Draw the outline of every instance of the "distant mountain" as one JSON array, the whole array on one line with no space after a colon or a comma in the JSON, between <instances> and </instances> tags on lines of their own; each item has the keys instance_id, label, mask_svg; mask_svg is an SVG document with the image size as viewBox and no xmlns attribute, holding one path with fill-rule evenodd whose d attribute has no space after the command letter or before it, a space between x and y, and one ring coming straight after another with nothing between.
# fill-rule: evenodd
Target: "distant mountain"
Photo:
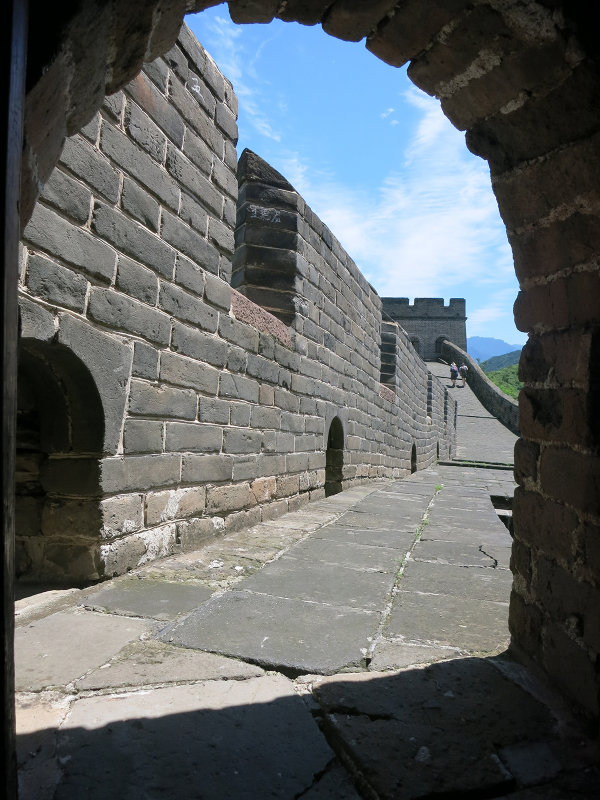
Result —
<instances>
[{"instance_id":1,"label":"distant mountain","mask_svg":"<svg viewBox=\"0 0 600 800\"><path fill-rule=\"evenodd\" d=\"M467 352L476 360L485 361L492 357L502 355L522 349L520 345L506 343L505 341L488 337L481 337L476 336L467 338Z\"/></svg>"},{"instance_id":2,"label":"distant mountain","mask_svg":"<svg viewBox=\"0 0 600 800\"><path fill-rule=\"evenodd\" d=\"M480 364L483 371L487 373L505 368L510 366L517 365L519 361L521 353L521 349L518 349L503 355L495 356L488 359Z\"/></svg>"}]
</instances>

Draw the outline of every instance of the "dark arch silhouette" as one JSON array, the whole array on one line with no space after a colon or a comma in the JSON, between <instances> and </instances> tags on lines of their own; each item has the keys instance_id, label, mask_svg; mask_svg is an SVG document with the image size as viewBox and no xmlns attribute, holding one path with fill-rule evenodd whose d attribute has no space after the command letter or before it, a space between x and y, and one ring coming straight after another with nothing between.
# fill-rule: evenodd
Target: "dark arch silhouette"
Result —
<instances>
[{"instance_id":1,"label":"dark arch silhouette","mask_svg":"<svg viewBox=\"0 0 600 800\"><path fill-rule=\"evenodd\" d=\"M336 416L331 422L327 439L325 482L325 495L328 496L341 492L343 487L344 434L343 427L340 419Z\"/></svg>"},{"instance_id":2,"label":"dark arch silhouette","mask_svg":"<svg viewBox=\"0 0 600 800\"><path fill-rule=\"evenodd\" d=\"M28 584L40 582L62 585L79 585L98 577L97 551L101 524L100 497L100 465L104 436L104 412L96 385L87 367L68 347L22 338L19 349L17 428L16 539L15 568L17 577Z\"/></svg>"},{"instance_id":3,"label":"dark arch silhouette","mask_svg":"<svg viewBox=\"0 0 600 800\"><path fill-rule=\"evenodd\" d=\"M413 442L411 450L411 474L416 472L417 470L417 457L416 446Z\"/></svg>"}]
</instances>

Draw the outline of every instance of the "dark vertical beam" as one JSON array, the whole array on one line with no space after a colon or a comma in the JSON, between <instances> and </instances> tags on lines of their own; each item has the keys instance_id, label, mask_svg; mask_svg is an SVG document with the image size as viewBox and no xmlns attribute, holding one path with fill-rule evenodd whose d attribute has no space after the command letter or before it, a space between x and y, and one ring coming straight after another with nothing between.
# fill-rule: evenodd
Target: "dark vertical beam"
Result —
<instances>
[{"instance_id":1,"label":"dark vertical beam","mask_svg":"<svg viewBox=\"0 0 600 800\"><path fill-rule=\"evenodd\" d=\"M3 702L3 763L5 796L11 800L17 796L15 737L14 682L14 510L17 349L18 326L17 309L18 253L20 230L19 199L26 61L28 0L9 0L5 7L1 37L3 44L1 49L3 65L2 118L0 129L1 147L2 191L0 195L0 219L2 227L2 323L0 337L2 368L2 464L3 594L2 636L3 650L2 698Z\"/></svg>"}]
</instances>

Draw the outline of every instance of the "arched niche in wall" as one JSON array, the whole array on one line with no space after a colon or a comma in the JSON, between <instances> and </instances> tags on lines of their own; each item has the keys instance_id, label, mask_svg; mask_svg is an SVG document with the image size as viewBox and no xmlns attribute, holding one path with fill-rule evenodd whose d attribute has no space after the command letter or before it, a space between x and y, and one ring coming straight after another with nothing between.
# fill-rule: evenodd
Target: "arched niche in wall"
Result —
<instances>
[{"instance_id":1,"label":"arched niche in wall","mask_svg":"<svg viewBox=\"0 0 600 800\"><path fill-rule=\"evenodd\" d=\"M421 345L420 338L415 336L414 336L410 338L410 340L411 344L415 351L420 357L421 354Z\"/></svg>"},{"instance_id":2,"label":"arched niche in wall","mask_svg":"<svg viewBox=\"0 0 600 800\"><path fill-rule=\"evenodd\" d=\"M25 338L20 340L19 353L16 474L16 545L15 562L16 576L24 582L78 585L97 577L96 553L101 529L100 494L100 463L105 435L103 407L96 384L88 368L70 349L59 344Z\"/></svg>"},{"instance_id":3,"label":"arched niche in wall","mask_svg":"<svg viewBox=\"0 0 600 800\"><path fill-rule=\"evenodd\" d=\"M326 460L325 489L325 495L328 496L338 493L342 491L344 452L344 432L342 423L339 417L335 416L330 425L327 439Z\"/></svg>"},{"instance_id":4,"label":"arched niche in wall","mask_svg":"<svg viewBox=\"0 0 600 800\"><path fill-rule=\"evenodd\" d=\"M435 351L436 357L440 357L442 352L442 346L444 341L449 340L449 337L445 335L441 335L436 339L435 344Z\"/></svg>"},{"instance_id":5,"label":"arched niche in wall","mask_svg":"<svg viewBox=\"0 0 600 800\"><path fill-rule=\"evenodd\" d=\"M410 466L411 474L417 472L417 455L416 446L413 442L411 450L411 464Z\"/></svg>"}]
</instances>

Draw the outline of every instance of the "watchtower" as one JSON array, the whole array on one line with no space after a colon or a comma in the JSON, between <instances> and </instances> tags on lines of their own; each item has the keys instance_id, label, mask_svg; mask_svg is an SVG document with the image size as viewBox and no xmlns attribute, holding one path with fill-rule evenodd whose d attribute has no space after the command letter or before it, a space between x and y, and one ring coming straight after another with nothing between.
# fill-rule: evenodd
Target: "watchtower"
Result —
<instances>
[{"instance_id":1,"label":"watchtower","mask_svg":"<svg viewBox=\"0 0 600 800\"><path fill-rule=\"evenodd\" d=\"M405 330L418 354L425 360L435 360L440 356L441 341L447 339L466 351L466 315L465 298L451 298L447 307L442 298L415 298L414 303L410 303L408 298L382 298L384 319L395 321Z\"/></svg>"}]
</instances>

